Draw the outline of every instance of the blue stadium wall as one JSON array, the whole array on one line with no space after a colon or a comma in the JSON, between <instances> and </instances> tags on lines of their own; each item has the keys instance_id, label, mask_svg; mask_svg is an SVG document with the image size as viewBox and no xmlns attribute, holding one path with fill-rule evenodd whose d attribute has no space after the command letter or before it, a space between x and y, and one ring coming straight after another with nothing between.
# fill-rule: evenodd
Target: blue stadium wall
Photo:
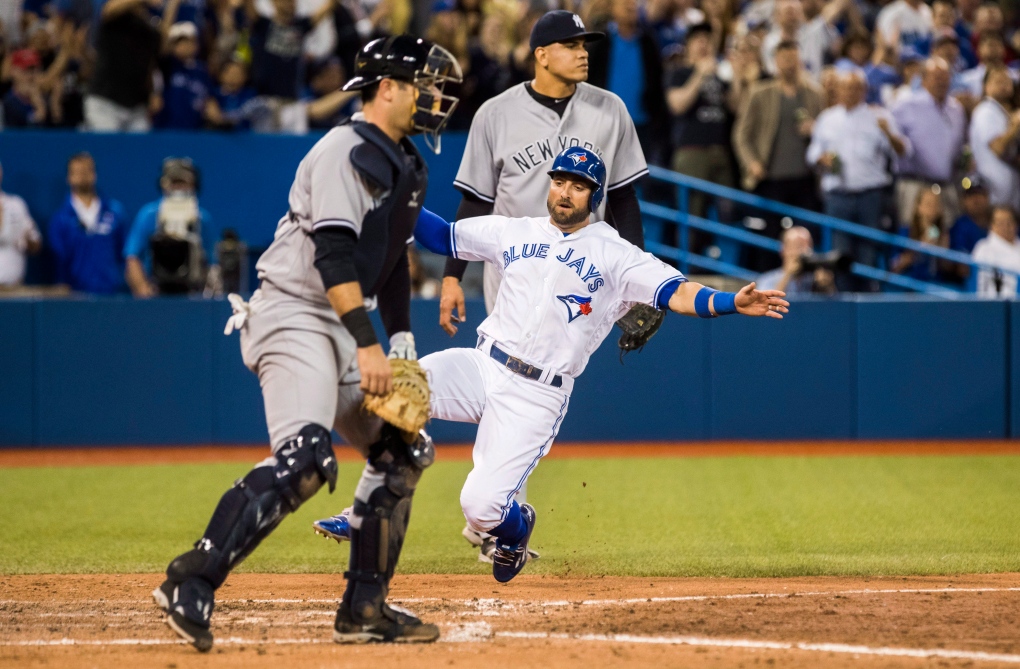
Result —
<instances>
[{"instance_id":1,"label":"blue stadium wall","mask_svg":"<svg viewBox=\"0 0 1020 669\"><path fill-rule=\"evenodd\" d=\"M785 322L729 318L709 322L672 316L644 353L631 355L622 368L611 340L598 351L577 386L560 435L563 440L839 439L851 438L1000 438L1020 435L1020 306L978 301L953 303L903 297L873 300L803 302ZM230 309L224 301L84 299L0 302L0 445L258 443L266 439L258 382L241 364L237 339L220 334ZM155 196L160 161L167 155L191 155L203 172L202 202L221 228L234 227L253 249L267 246L287 205L287 193L298 163L317 137L157 133L142 136L7 131L0 134L4 190L24 196L41 228L66 195L65 162L71 154L88 149L96 158L102 190L122 201L131 215ZM449 218L460 200L451 185L465 143L464 134L444 136L442 156L425 153L432 171L426 205ZM435 302L415 302L413 315L421 352L474 344L473 329L484 310L480 302L469 305L470 325L451 341L438 328ZM437 423L433 431L441 441L468 441L474 426ZM34 276L45 279L45 269L35 265Z\"/></svg>"},{"instance_id":2,"label":"blue stadium wall","mask_svg":"<svg viewBox=\"0 0 1020 669\"><path fill-rule=\"evenodd\" d=\"M45 224L67 197L66 160L79 151L89 151L96 159L100 191L121 201L132 218L142 205L159 197L158 180L162 160L167 156L190 156L202 172L201 202L214 218L216 238L220 229L232 226L252 248L265 248L271 242L277 222L288 210L288 193L300 160L320 136L316 135L298 136L208 133L156 132L147 135L79 133L56 131L0 131L0 162L3 166L3 190L22 196L45 234ZM453 217L460 199L452 184L466 140L465 133L452 133L442 139L443 153L437 157L418 143L430 166L430 183L425 205L443 216Z\"/></svg>"},{"instance_id":3,"label":"blue stadium wall","mask_svg":"<svg viewBox=\"0 0 1020 669\"><path fill-rule=\"evenodd\" d=\"M723 439L975 439L1020 436L1020 347L1012 333L1020 332L1020 304L978 301L957 303L904 299L801 302L786 320L731 318L709 321L671 316L644 352L630 355L622 367L612 340L605 342L576 386L559 439L569 441L690 440ZM227 302L167 298L149 301L106 299L0 301L0 445L261 443L267 440L258 381L240 360L238 335L221 334L230 310ZM438 327L436 301L414 301L412 317L421 354L453 346L472 346L484 306L476 301L468 304L469 323L452 341ZM466 442L474 436L474 426L436 421L432 431L439 442Z\"/></svg>"}]
</instances>

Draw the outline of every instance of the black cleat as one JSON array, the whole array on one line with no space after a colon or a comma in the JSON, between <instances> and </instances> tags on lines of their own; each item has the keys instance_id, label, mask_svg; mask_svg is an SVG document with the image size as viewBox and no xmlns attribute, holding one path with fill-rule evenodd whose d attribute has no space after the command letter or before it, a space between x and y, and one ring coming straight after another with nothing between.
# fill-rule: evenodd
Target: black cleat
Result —
<instances>
[{"instance_id":1,"label":"black cleat","mask_svg":"<svg viewBox=\"0 0 1020 669\"><path fill-rule=\"evenodd\" d=\"M438 628L435 624L424 623L410 612L398 607L393 607L384 603L380 614L374 621L360 624L354 621L349 607L342 603L337 612L334 628L333 640L340 644L393 643L433 643L441 636Z\"/></svg>"},{"instance_id":2,"label":"black cleat","mask_svg":"<svg viewBox=\"0 0 1020 669\"><path fill-rule=\"evenodd\" d=\"M166 622L171 629L201 652L207 652L212 648L214 639L212 634L208 628L187 619L176 610L166 616Z\"/></svg>"},{"instance_id":3,"label":"black cleat","mask_svg":"<svg viewBox=\"0 0 1020 669\"><path fill-rule=\"evenodd\" d=\"M520 511L527 525L527 533L517 546L511 547L502 546L497 540L492 557L493 567L493 576L498 582L505 583L513 579L523 568L529 558L528 544L536 522L536 512L530 504L520 504Z\"/></svg>"},{"instance_id":4,"label":"black cleat","mask_svg":"<svg viewBox=\"0 0 1020 669\"><path fill-rule=\"evenodd\" d=\"M174 598L174 592L176 588L176 584L167 579L160 586L153 590L152 595L157 607L165 613L169 612L171 603Z\"/></svg>"},{"instance_id":5,"label":"black cleat","mask_svg":"<svg viewBox=\"0 0 1020 669\"><path fill-rule=\"evenodd\" d=\"M191 578L174 587L165 621L171 629L201 652L207 652L213 647L213 636L210 630L210 621L214 606L214 595L212 587L204 580L197 578ZM157 592L163 592L163 585L153 593L158 602Z\"/></svg>"}]
</instances>

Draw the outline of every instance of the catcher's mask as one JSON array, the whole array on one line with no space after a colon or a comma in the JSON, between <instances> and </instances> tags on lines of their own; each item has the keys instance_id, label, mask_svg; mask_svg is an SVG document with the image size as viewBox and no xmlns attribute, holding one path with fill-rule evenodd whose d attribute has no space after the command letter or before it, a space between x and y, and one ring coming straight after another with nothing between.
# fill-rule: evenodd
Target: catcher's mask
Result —
<instances>
[{"instance_id":1,"label":"catcher's mask","mask_svg":"<svg viewBox=\"0 0 1020 669\"><path fill-rule=\"evenodd\" d=\"M438 155L441 149L440 135L459 101L457 97L444 93L447 83L460 83L463 77L461 68L455 57L447 50L426 40L408 35L398 35L372 41L359 52L355 65L355 75L343 87L344 91L358 90L387 78L412 83L418 90L416 110L412 118L414 131L425 135L426 144Z\"/></svg>"}]
</instances>

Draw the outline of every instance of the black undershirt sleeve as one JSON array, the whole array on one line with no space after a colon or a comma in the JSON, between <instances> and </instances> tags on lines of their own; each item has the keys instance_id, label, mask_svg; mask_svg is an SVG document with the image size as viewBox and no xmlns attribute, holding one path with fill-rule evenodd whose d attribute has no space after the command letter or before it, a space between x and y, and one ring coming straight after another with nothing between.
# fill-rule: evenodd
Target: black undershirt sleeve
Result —
<instances>
[{"instance_id":1,"label":"black undershirt sleeve","mask_svg":"<svg viewBox=\"0 0 1020 669\"><path fill-rule=\"evenodd\" d=\"M322 279L326 291L337 285L359 280L353 259L357 238L354 231L348 228L339 226L320 228L312 234L315 247L315 253L314 264Z\"/></svg>"},{"instance_id":2,"label":"black undershirt sleeve","mask_svg":"<svg viewBox=\"0 0 1020 669\"><path fill-rule=\"evenodd\" d=\"M407 252L401 255L387 280L380 288L377 295L379 312L386 333L390 337L399 332L411 332L410 314L411 284Z\"/></svg>"},{"instance_id":3,"label":"black undershirt sleeve","mask_svg":"<svg viewBox=\"0 0 1020 669\"><path fill-rule=\"evenodd\" d=\"M494 209L494 204L481 199L474 195L465 192L456 214L455 220L490 215ZM461 281L468 266L468 261L456 259L451 257L446 260L443 277L454 277Z\"/></svg>"},{"instance_id":4,"label":"black undershirt sleeve","mask_svg":"<svg viewBox=\"0 0 1020 669\"><path fill-rule=\"evenodd\" d=\"M607 222L617 229L621 237L644 250L644 241L642 221L636 192L632 183L609 191L607 197Z\"/></svg>"}]
</instances>

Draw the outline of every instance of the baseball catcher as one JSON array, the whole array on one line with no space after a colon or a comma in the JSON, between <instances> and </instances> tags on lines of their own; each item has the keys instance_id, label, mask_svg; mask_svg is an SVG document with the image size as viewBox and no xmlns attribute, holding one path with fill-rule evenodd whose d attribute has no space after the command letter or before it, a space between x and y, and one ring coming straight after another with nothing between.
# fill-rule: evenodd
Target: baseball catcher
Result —
<instances>
[{"instance_id":1,"label":"baseball catcher","mask_svg":"<svg viewBox=\"0 0 1020 669\"><path fill-rule=\"evenodd\" d=\"M240 329L244 363L260 377L272 453L224 493L200 539L167 567L166 580L152 593L172 629L202 652L214 645L210 627L215 593L235 566L248 556L281 522L324 486L334 490L338 471L329 429L333 428L367 459L354 499L347 585L334 622L333 639L339 643L436 641L439 629L387 604L388 587L401 552L416 484L433 459L432 441L421 429L427 419L429 390L416 358L410 327L410 283L407 250L427 185L428 168L408 136L422 132L436 151L440 134L458 100L443 93L445 83L461 81L460 66L449 52L426 41L403 35L371 41L359 54L353 78L343 88L361 92L364 112L320 139L300 163L289 197L289 210L279 222L273 243L256 265L261 284L248 305L232 295L233 314L226 330ZM377 304L390 342L390 361L378 341L366 309Z\"/></svg>"}]
</instances>

